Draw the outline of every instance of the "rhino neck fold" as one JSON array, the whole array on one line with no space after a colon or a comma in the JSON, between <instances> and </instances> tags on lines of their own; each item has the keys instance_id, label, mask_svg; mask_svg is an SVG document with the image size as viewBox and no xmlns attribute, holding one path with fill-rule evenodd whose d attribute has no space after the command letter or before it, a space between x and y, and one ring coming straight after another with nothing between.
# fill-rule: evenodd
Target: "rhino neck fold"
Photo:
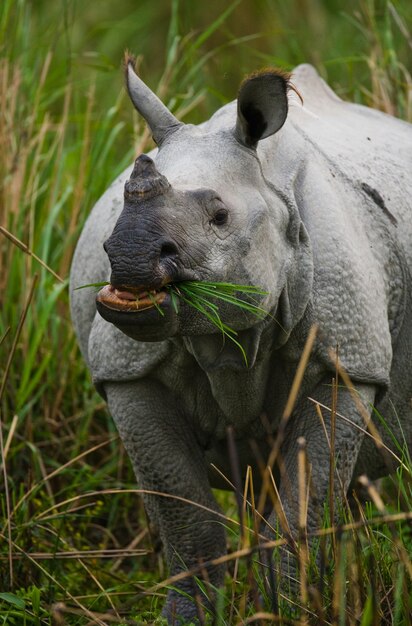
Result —
<instances>
[{"instance_id":1,"label":"rhino neck fold","mask_svg":"<svg viewBox=\"0 0 412 626\"><path fill-rule=\"evenodd\" d=\"M239 347L233 342L219 334L187 336L183 338L186 348L195 358L201 368L209 375L224 369L241 372L253 370L257 360L261 358L265 353L269 353L273 342L273 326L272 317L265 320L246 330L238 331L236 339L242 346L246 356L247 364ZM262 344L262 336L266 338Z\"/></svg>"},{"instance_id":2,"label":"rhino neck fold","mask_svg":"<svg viewBox=\"0 0 412 626\"><path fill-rule=\"evenodd\" d=\"M243 427L260 416L266 392L267 380L270 369L270 361L272 357L272 345L274 329L272 321L269 317L269 322L264 321L251 328L238 333L237 340L242 344L248 359L248 367L246 367L242 353L236 345L227 340L223 344L221 335L212 335L185 337L184 342L188 350L195 358L199 365L206 374L210 385L212 395L224 414L228 423L236 424L236 430L241 431Z\"/></svg>"}]
</instances>

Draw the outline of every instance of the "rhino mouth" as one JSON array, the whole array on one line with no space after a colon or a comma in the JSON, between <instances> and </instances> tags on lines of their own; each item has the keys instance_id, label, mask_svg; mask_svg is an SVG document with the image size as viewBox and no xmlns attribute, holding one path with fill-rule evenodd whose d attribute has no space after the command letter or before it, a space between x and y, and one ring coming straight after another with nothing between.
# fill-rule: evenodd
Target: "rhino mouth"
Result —
<instances>
[{"instance_id":1,"label":"rhino mouth","mask_svg":"<svg viewBox=\"0 0 412 626\"><path fill-rule=\"evenodd\" d=\"M160 290L141 288L123 287L117 288L112 285L107 285L99 291L96 298L97 302L112 310L133 313L143 311L150 308L162 306L168 295L166 289L158 289Z\"/></svg>"},{"instance_id":2,"label":"rhino mouth","mask_svg":"<svg viewBox=\"0 0 412 626\"><path fill-rule=\"evenodd\" d=\"M148 288L137 288L122 286L107 285L100 290L96 297L96 308L105 321L113 324L126 335L138 341L160 341L168 338L176 334L178 330L178 321L176 313L171 303L171 297L169 291L163 287L158 289Z\"/></svg>"}]
</instances>

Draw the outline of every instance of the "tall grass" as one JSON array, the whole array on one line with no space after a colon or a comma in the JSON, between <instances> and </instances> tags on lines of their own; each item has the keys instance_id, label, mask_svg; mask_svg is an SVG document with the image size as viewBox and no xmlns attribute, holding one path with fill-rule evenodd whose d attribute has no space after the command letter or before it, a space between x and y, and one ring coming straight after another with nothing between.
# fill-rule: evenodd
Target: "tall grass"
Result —
<instances>
[{"instance_id":1,"label":"tall grass","mask_svg":"<svg viewBox=\"0 0 412 626\"><path fill-rule=\"evenodd\" d=\"M92 386L76 344L68 314L67 277L74 246L91 206L112 180L126 167L137 151L150 146L149 136L123 96L120 66L124 47L143 54L144 76L178 115L198 123L218 105L232 98L243 73L262 65L275 64L290 68L299 61L314 61L340 94L412 120L410 3L348 2L343 13L338 2L232 2L222 14L221 3L159 2L88 3L2 0L0 8L0 410L1 487L0 492L0 624L110 624L137 617L141 623L151 623L160 608L165 587L154 587L167 574L145 516L132 473L109 416ZM406 553L412 549L405 512L412 510L410 471L404 468L391 481L382 495L385 510L368 484L372 504L358 510L356 521L350 509L344 511L347 521L327 543L328 530L322 531L319 543L324 576L321 584L311 554L297 603L300 623L347 624L410 624L412 582ZM227 495L219 495L227 515L230 543L228 562L232 577L224 593L218 596L215 623L228 624L296 620L296 614L277 591L276 572L263 570L258 505L254 501L253 476L249 476L239 506ZM275 486L268 481L268 495L276 500Z\"/></svg>"}]
</instances>

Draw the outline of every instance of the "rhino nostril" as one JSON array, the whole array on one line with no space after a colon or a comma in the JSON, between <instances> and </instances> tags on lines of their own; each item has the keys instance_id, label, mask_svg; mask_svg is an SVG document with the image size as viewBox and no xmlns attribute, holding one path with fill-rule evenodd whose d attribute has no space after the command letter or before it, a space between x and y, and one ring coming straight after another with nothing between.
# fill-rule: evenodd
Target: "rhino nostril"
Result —
<instances>
[{"instance_id":1,"label":"rhino nostril","mask_svg":"<svg viewBox=\"0 0 412 626\"><path fill-rule=\"evenodd\" d=\"M173 259L177 257L178 255L178 249L176 245L172 242L166 242L162 244L160 251L160 260Z\"/></svg>"}]
</instances>

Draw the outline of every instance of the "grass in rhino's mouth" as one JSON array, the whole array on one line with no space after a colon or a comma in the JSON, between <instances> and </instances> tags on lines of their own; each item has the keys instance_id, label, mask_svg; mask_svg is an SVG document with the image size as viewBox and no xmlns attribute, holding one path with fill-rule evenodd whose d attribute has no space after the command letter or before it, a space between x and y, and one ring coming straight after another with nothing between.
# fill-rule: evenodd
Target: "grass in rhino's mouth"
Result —
<instances>
[{"instance_id":1,"label":"grass in rhino's mouth","mask_svg":"<svg viewBox=\"0 0 412 626\"><path fill-rule=\"evenodd\" d=\"M219 303L225 303L233 305L244 311L262 319L269 313L253 301L253 296L266 296L268 292L259 287L229 283L194 281L184 281L165 285L162 291L167 291L170 295L172 305L177 314L179 309L179 301L183 301L203 315L229 339L240 349L246 364L247 364L246 354L241 344L236 338L237 332L222 321L219 311ZM156 300L156 291L144 292L144 297L152 302L151 306L156 308L163 317L164 313ZM85 284L76 289L91 288L102 288L111 284L108 282ZM136 293L136 301L142 294ZM243 299L242 296L246 296L248 300Z\"/></svg>"}]
</instances>

